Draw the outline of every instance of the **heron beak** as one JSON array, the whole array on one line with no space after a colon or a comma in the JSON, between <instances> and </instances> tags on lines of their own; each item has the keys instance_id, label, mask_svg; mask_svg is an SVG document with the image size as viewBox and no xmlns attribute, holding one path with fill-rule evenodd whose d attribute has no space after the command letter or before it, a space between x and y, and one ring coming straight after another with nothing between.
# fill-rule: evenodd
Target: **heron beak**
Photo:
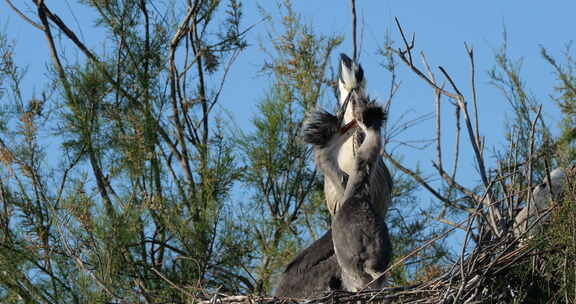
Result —
<instances>
[{"instance_id":1,"label":"heron beak","mask_svg":"<svg viewBox=\"0 0 576 304\"><path fill-rule=\"evenodd\" d=\"M348 70L352 70L352 64L353 62L351 58L345 54L343 53L341 53L340 56L340 60L342 65L341 68L345 68Z\"/></svg>"},{"instance_id":2,"label":"heron beak","mask_svg":"<svg viewBox=\"0 0 576 304\"><path fill-rule=\"evenodd\" d=\"M341 126L343 123L345 113L348 105L351 98L351 94L349 94L342 105L341 105L337 114L338 121L338 125Z\"/></svg>"},{"instance_id":3,"label":"heron beak","mask_svg":"<svg viewBox=\"0 0 576 304\"><path fill-rule=\"evenodd\" d=\"M356 127L357 125L355 118L354 120L353 120L345 125L341 128L340 127L340 132L341 134L345 134L347 132L351 129Z\"/></svg>"},{"instance_id":4,"label":"heron beak","mask_svg":"<svg viewBox=\"0 0 576 304\"><path fill-rule=\"evenodd\" d=\"M362 87L365 81L364 77L364 73L361 65L350 58L346 55L342 53L340 56L340 70L339 81L344 84L347 90L351 90L357 88Z\"/></svg>"}]
</instances>

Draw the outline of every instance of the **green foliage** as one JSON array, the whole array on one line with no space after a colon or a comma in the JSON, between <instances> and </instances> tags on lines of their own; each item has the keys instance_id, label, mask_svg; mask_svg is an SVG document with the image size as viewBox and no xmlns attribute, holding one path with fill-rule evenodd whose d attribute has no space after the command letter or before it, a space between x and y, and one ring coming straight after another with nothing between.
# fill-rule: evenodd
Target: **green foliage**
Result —
<instances>
[{"instance_id":1,"label":"green foliage","mask_svg":"<svg viewBox=\"0 0 576 304\"><path fill-rule=\"evenodd\" d=\"M535 261L537 267L529 274L541 277L534 285L547 295L543 298L556 303L574 303L576 300L576 274L574 270L576 266L576 195L574 179L571 175L566 186L564 198L559 203L553 212L551 222L546 228L541 236L534 241L534 245L538 250L541 253Z\"/></svg>"},{"instance_id":2,"label":"green foliage","mask_svg":"<svg viewBox=\"0 0 576 304\"><path fill-rule=\"evenodd\" d=\"M282 33L277 34L270 29L267 36L272 43L271 49L264 50L272 57L262 70L272 77L273 83L267 95L259 104L259 112L253 120L255 131L241 137L241 144L246 163L244 180L252 195L252 201L245 205L251 210L257 210L256 214L245 215L250 220L240 220L248 223L245 229L254 239L257 252L257 259L253 265L257 280L258 292L268 294L276 284L275 278L290 260L304 245L317 238L327 230L327 211L324 206L322 182L314 168L311 150L300 139L305 113L318 105L330 82L326 75L328 61L333 50L341 41L341 37L317 35L311 27L303 24L301 18L293 11L290 2L286 1L281 5L282 13ZM269 19L270 27L273 21Z\"/></svg>"},{"instance_id":3,"label":"green foliage","mask_svg":"<svg viewBox=\"0 0 576 304\"><path fill-rule=\"evenodd\" d=\"M562 164L569 165L576 157L576 151L574 145L576 135L576 62L571 54L572 50L572 43L568 43L563 54L564 62L558 62L542 47L541 53L545 60L553 67L558 83L555 89L557 95L555 99L564 116L562 122L562 133L558 147L558 155Z\"/></svg>"},{"instance_id":4,"label":"green foliage","mask_svg":"<svg viewBox=\"0 0 576 304\"><path fill-rule=\"evenodd\" d=\"M41 99L23 100L19 84L22 75L12 63L10 48L3 36L0 40L2 97L9 110L1 118L0 151L2 166L0 176L2 245L0 251L0 302L92 303L157 301L188 302L203 290L244 291L252 289L251 282L242 276L242 268L250 258L251 244L231 222L230 192L234 183L239 181L240 173L235 156L235 143L223 134L221 122L212 111L219 98L228 69L245 46L242 33L240 4L236 1L195 1L184 24L190 31L186 37L188 48L181 48L182 42L169 39L175 36L184 15L173 7L164 12L149 8L153 2L126 0L122 1L83 1L98 17L98 26L107 30L108 40L101 54L86 53L86 62L61 64L69 58L57 58L53 63L53 79L58 91L44 90ZM45 152L49 144L54 144L50 149L60 151L60 155L48 157ZM4 88L9 88L14 98L5 98ZM220 18L218 13L223 7L228 17ZM55 139L53 143L46 140L47 135Z\"/></svg>"},{"instance_id":5,"label":"green foliage","mask_svg":"<svg viewBox=\"0 0 576 304\"><path fill-rule=\"evenodd\" d=\"M513 60L508 54L508 43L505 29L503 35L503 44L495 53L496 66L488 72L493 85L500 90L503 96L512 110L512 116L507 121L506 145L499 157L502 168L515 170L517 164L532 162L533 177L541 180L548 169L556 167L550 153L552 142L549 128L539 114L539 102L526 87L527 85L521 76L522 64L522 59ZM524 180L515 180L519 183L524 183L530 178L526 175Z\"/></svg>"},{"instance_id":6,"label":"green foliage","mask_svg":"<svg viewBox=\"0 0 576 304\"><path fill-rule=\"evenodd\" d=\"M574 61L570 55L571 49L569 43L564 53L564 62L558 62L542 47L541 54L555 72L558 83L554 90L558 94L554 97L563 114L563 119L561 124L562 134L556 142L552 142L548 129L544 124L534 125L536 102L529 97L520 78L520 63L512 64L503 51L497 54L497 64L505 74L490 73L493 79L502 85L507 99L513 107L516 118L513 122L508 140L510 144L506 149L505 154L509 172L518 172L517 165L530 161L529 150L531 145L535 147L532 161L535 180L546 180L546 168L561 166L567 169L568 174L562 198L552 203L553 209L549 220L543 223L544 227L539 235L528 241L528 246L534 250L532 257L521 261L506 272L499 274L493 281L489 282L489 288L499 294L499 290L504 290L508 297L500 301L507 303L574 303L576 299L575 253L576 247L576 200L572 165L575 159L573 130L576 111L574 111ZM528 176L523 179L514 179L518 185L525 185Z\"/></svg>"},{"instance_id":7,"label":"green foliage","mask_svg":"<svg viewBox=\"0 0 576 304\"><path fill-rule=\"evenodd\" d=\"M510 268L497 274L494 278L487 282L487 287L495 294L507 295L498 303L573 303L576 299L576 273L574 273L576 256L576 202L574 176L570 175L564 191L564 197L556 202L550 218L544 225L544 230L534 238L528 241L528 246L532 249L532 253L529 257L519 260Z\"/></svg>"}]
</instances>

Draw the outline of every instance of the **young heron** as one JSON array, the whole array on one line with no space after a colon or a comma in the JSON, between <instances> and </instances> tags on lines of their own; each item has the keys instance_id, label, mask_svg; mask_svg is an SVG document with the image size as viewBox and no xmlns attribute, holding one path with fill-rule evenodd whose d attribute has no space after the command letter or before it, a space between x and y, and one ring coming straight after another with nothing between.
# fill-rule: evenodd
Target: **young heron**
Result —
<instances>
[{"instance_id":1,"label":"young heron","mask_svg":"<svg viewBox=\"0 0 576 304\"><path fill-rule=\"evenodd\" d=\"M356 96L351 99L353 112L356 122L364 136L363 140L357 149L350 165L350 172L340 206L336 211L332 223L332 234L336 257L341 269L342 284L346 290L355 291L365 288L377 288L383 286L384 279L382 275L386 269L392 257L392 247L388 231L380 205L374 199L373 186L381 182L374 178L376 170L384 168L379 166L381 146L380 130L385 119L385 114L383 109L368 100L363 96ZM333 183L338 181L323 170L328 177ZM341 176L339 180L346 180ZM324 164L318 166L324 168ZM391 187L391 183L387 185Z\"/></svg>"},{"instance_id":2,"label":"young heron","mask_svg":"<svg viewBox=\"0 0 576 304\"><path fill-rule=\"evenodd\" d=\"M344 54L341 54L341 65L339 81L339 107L338 120L341 127L345 126L355 119L354 110L349 106L350 100L354 99L358 102L364 102L368 101L365 92L365 85L366 83L361 65L357 64ZM369 178L369 186L371 195L371 199L373 206L378 213L384 217L391 203L391 195L393 184L391 176L381 157L377 157L376 165ZM357 147L361 144L364 137L363 130L358 130L353 136L348 138L337 150L338 167L345 173L349 175L352 171ZM342 195L339 191L338 186L329 179L325 178L324 187L327 206L332 216L336 215L336 210L342 205Z\"/></svg>"},{"instance_id":3,"label":"young heron","mask_svg":"<svg viewBox=\"0 0 576 304\"><path fill-rule=\"evenodd\" d=\"M319 169L332 184L342 203L335 213L331 230L299 254L285 269L275 296L308 297L325 291L339 289L354 291L367 287L380 287L383 280L381 275L389 264L392 250L388 231L382 215L373 205L370 181L378 162L381 146L380 129L385 117L383 109L368 101L355 96L350 100L356 119L342 126L339 118L324 111L315 111L304 126L304 140L313 146L317 165ZM339 168L337 156L342 146L356 131L359 127L365 136L353 157L349 175Z\"/></svg>"},{"instance_id":4,"label":"young heron","mask_svg":"<svg viewBox=\"0 0 576 304\"><path fill-rule=\"evenodd\" d=\"M298 254L288 265L282 275L278 286L275 291L275 296L298 298L305 298L314 296L330 290L341 290L345 289L341 281L341 268L336 259L331 229L326 234ZM318 110L313 113L304 128L304 140L315 147L316 162L322 165L321 169L326 174L337 180L341 179L338 183L339 192L343 195L346 184L347 175L339 170L336 163L337 152L344 142L350 138L355 131L355 121L341 128L337 117L326 112Z\"/></svg>"},{"instance_id":5,"label":"young heron","mask_svg":"<svg viewBox=\"0 0 576 304\"><path fill-rule=\"evenodd\" d=\"M563 188L566 181L566 172L564 168L555 168L550 174L550 186L547 179L542 183L535 187L532 193L531 200L527 201L526 206L515 216L514 231L515 235L523 241L527 240L535 236L542 231L542 225L547 221L550 216L549 209L552 205L552 202L557 201L563 193Z\"/></svg>"}]
</instances>

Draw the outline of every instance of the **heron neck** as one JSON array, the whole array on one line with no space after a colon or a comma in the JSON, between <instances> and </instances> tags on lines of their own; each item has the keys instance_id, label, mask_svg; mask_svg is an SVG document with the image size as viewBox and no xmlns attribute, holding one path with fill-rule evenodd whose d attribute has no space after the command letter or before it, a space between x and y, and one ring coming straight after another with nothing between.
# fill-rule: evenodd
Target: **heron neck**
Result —
<instances>
[{"instance_id":1,"label":"heron neck","mask_svg":"<svg viewBox=\"0 0 576 304\"><path fill-rule=\"evenodd\" d=\"M349 103L344 115L344 118L343 123L346 124L350 122L354 119L354 116L351 103Z\"/></svg>"},{"instance_id":2,"label":"heron neck","mask_svg":"<svg viewBox=\"0 0 576 304\"><path fill-rule=\"evenodd\" d=\"M355 159L354 150L354 140L352 136L343 141L337 155L338 163L339 167L345 172L349 174L353 171L354 165L354 157ZM344 114L343 123L344 124L351 122L354 118L351 104L349 104Z\"/></svg>"},{"instance_id":3,"label":"heron neck","mask_svg":"<svg viewBox=\"0 0 576 304\"><path fill-rule=\"evenodd\" d=\"M364 131L366 134L365 139L359 148L352 164L354 166L350 173L347 185L344 194L344 201L353 196L360 193L357 191L362 191L363 187L361 186L368 184L371 173L380 151L381 141L378 129L367 129Z\"/></svg>"}]
</instances>

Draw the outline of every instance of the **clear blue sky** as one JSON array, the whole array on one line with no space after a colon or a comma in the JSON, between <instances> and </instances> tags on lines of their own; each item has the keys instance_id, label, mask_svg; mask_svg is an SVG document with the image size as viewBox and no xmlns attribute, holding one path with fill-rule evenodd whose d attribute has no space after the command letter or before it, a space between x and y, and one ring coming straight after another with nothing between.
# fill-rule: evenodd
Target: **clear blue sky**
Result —
<instances>
[{"instance_id":1,"label":"clear blue sky","mask_svg":"<svg viewBox=\"0 0 576 304\"><path fill-rule=\"evenodd\" d=\"M382 60L376 54L377 48L383 44L385 32L389 30L397 46L400 38L394 23L394 16L399 19L407 33L416 32L416 52L424 51L431 66L441 65L448 70L465 94L469 96L469 70L464 41L475 48L480 117L480 125L489 151L503 143L503 128L510 109L502 95L488 83L487 71L494 66L494 51L501 46L503 27L507 28L510 56L516 59L523 58L523 76L530 91L544 107L544 117L550 126L557 128L561 116L550 96L555 82L551 67L540 57L540 45L545 46L551 54L559 58L567 42L574 39L576 1L570 1L435 1L358 1L359 28L364 30L360 57L368 82L368 91L374 97L387 97L390 75L377 64ZM233 113L239 126L248 131L258 101L265 93L270 84L270 79L256 75L265 57L258 47L257 38L264 37L265 26L260 24L248 36L250 47L240 56L223 93L221 106ZM50 58L44 38L38 30L25 23L1 1L0 8L0 25L5 26L11 38L17 42L16 53L17 64L28 66L28 74L23 84L32 92L40 92L46 84L43 77ZM318 33L340 33L350 37L350 0L301 1L295 1L295 10L301 14L305 22L312 25ZM393 122L405 113L411 119L434 111L432 90L402 65L399 76L402 85L393 105L391 116ZM72 0L46 0L47 5L78 33L88 46L102 50L102 32L90 30L93 17ZM432 172L431 161L435 158L433 149L418 151L407 148L400 148L407 165L413 167L418 163L427 172ZM467 184L471 185L479 180L474 170L472 154L468 141L464 138L462 156L462 175ZM277 10L273 0L244 2L245 26L256 23L261 17L256 6L257 2L274 14ZM400 140L433 139L433 121L430 120L405 131ZM444 131L450 141L445 141L447 149L452 147L452 109L444 98L446 125ZM29 1L15 1L30 16L34 15ZM351 53L351 39L347 38L337 52ZM66 55L81 56L71 48ZM331 61L337 63L337 55ZM449 149L444 154L451 154Z\"/></svg>"}]
</instances>

